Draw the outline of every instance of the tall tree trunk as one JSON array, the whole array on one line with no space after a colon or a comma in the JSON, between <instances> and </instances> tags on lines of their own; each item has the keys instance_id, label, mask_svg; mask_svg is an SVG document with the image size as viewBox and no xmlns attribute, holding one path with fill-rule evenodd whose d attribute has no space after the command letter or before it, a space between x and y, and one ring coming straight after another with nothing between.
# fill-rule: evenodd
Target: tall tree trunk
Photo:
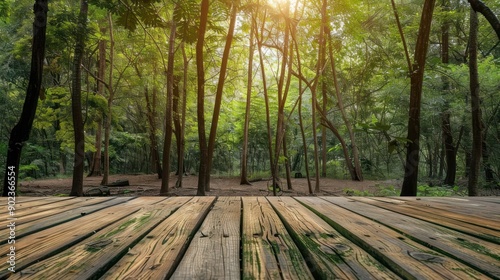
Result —
<instances>
[{"instance_id":1,"label":"tall tree trunk","mask_svg":"<svg viewBox=\"0 0 500 280\"><path fill-rule=\"evenodd\" d=\"M165 117L166 126L164 139L163 154L163 163L162 180L160 192L160 195L168 195L169 191L170 167L170 155L172 139L173 125L173 100L175 83L174 74L175 48L176 22L172 20L171 24L168 53L167 72L166 74L167 78L167 95Z\"/></svg>"},{"instance_id":2,"label":"tall tree trunk","mask_svg":"<svg viewBox=\"0 0 500 280\"><path fill-rule=\"evenodd\" d=\"M184 43L181 43L181 47L183 59L183 79L182 100L182 104L180 130L179 134L180 136L180 142L178 154L179 167L178 168L183 171L185 170L184 153L185 155L185 128L186 118L187 96L187 91L188 71L189 63L186 55ZM179 172L176 184L176 188L183 188L183 180L184 172Z\"/></svg>"},{"instance_id":3,"label":"tall tree trunk","mask_svg":"<svg viewBox=\"0 0 500 280\"><path fill-rule=\"evenodd\" d=\"M36 0L33 8L35 16L33 28L32 53L30 75L22 112L19 120L12 130L9 139L3 187L2 196L11 196L17 194L17 186L18 180L20 159L23 145L29 138L34 119L41 88L43 65L45 54L46 28L47 21L48 0Z\"/></svg>"},{"instance_id":4,"label":"tall tree trunk","mask_svg":"<svg viewBox=\"0 0 500 280\"><path fill-rule=\"evenodd\" d=\"M456 158L458 144L455 148L451 125L451 113L449 109L449 103L445 102L445 107L441 115L442 123L442 134L444 147L446 166L446 176L443 182L443 184L451 186L455 185L457 163ZM447 19L443 24L441 30L441 60L443 64L449 64L449 35L450 23ZM444 76L442 77L443 83L443 90L447 95L451 87L448 78L448 77ZM450 0L443 0L442 8L446 11L450 10Z\"/></svg>"},{"instance_id":5,"label":"tall tree trunk","mask_svg":"<svg viewBox=\"0 0 500 280\"><path fill-rule=\"evenodd\" d=\"M230 21L229 29L227 35L221 63L218 82L216 92L215 101L212 118L211 127L208 143L208 165L207 169L205 185L205 190L210 192L210 174L211 172L216 141L218 123L220 114L220 110L222 101L222 96L226 77L227 67L230 52L233 39L234 31L236 23L236 17L238 9L238 1L232 1Z\"/></svg>"},{"instance_id":6,"label":"tall tree trunk","mask_svg":"<svg viewBox=\"0 0 500 280\"><path fill-rule=\"evenodd\" d=\"M109 70L108 82L107 86L108 90L107 108L107 112L105 120L104 133L104 159L103 178L100 185L107 185L109 180L110 167L109 150L110 134L112 122L112 105L114 98L113 74L114 64L114 43L115 45L112 17L111 12L108 15L108 20L110 36L110 46L109 61L110 65Z\"/></svg>"},{"instance_id":7,"label":"tall tree trunk","mask_svg":"<svg viewBox=\"0 0 500 280\"><path fill-rule=\"evenodd\" d=\"M295 31L297 30L294 28L291 34L294 48L297 58L297 68L299 80L299 95L298 106L299 124L302 141L302 148L304 152L304 159L306 176L308 187L309 194L313 194L313 191L310 176L308 155L308 151L306 139L305 135L305 131L303 122L302 107L304 88L303 90L302 67L300 53Z\"/></svg>"},{"instance_id":8,"label":"tall tree trunk","mask_svg":"<svg viewBox=\"0 0 500 280\"><path fill-rule=\"evenodd\" d=\"M478 196L478 181L480 172L480 168L482 151L482 128L480 100L479 91L480 91L477 60L478 44L477 46L478 26L478 20L476 12L471 8L470 15L469 53L469 68L470 80L471 102L472 126L472 138L471 163L468 184L468 190L469 196Z\"/></svg>"},{"instance_id":9,"label":"tall tree trunk","mask_svg":"<svg viewBox=\"0 0 500 280\"><path fill-rule=\"evenodd\" d=\"M360 162L359 157L359 152L356 141L355 135L351 124L348 118L343 101L342 95L340 91L340 87L338 81L335 60L333 53L333 47L331 41L330 33L328 27L328 35L330 40L329 49L330 61L337 101L337 105L340 111L345 125L348 131L349 136L351 143L352 157L346 158L349 162L353 162L354 164L352 168L348 166L350 169L351 179L357 181L363 181L362 171Z\"/></svg>"},{"instance_id":10,"label":"tall tree trunk","mask_svg":"<svg viewBox=\"0 0 500 280\"><path fill-rule=\"evenodd\" d=\"M74 58L73 63L72 86L72 114L74 130L74 165L72 185L70 195L73 196L83 196L83 183L85 142L84 127L82 112L81 95L81 65L85 48L88 6L88 5L86 0L80 0L80 10L76 34Z\"/></svg>"},{"instance_id":11,"label":"tall tree trunk","mask_svg":"<svg viewBox=\"0 0 500 280\"><path fill-rule=\"evenodd\" d=\"M411 68L411 90L410 97L407 144L407 149L405 169L405 176L402 187L401 196L417 196L418 171L420 156L420 148L419 144L420 136L420 119L421 103L423 80L427 53L431 28L433 13L435 5L435 0L425 0L423 8L417 40L415 51L414 62Z\"/></svg>"},{"instance_id":12,"label":"tall tree trunk","mask_svg":"<svg viewBox=\"0 0 500 280\"><path fill-rule=\"evenodd\" d=\"M102 176L101 168L102 152L102 113L101 117L98 121L98 126L96 131L95 144L96 150L94 153L92 160L92 164L90 170L89 177L94 176ZM105 77L106 65L106 40L100 39L98 45L98 61L97 66L98 70L96 82L97 84L97 94L103 96L104 96L105 84L101 81L104 81ZM100 32L104 34L107 28L101 27Z\"/></svg>"},{"instance_id":13,"label":"tall tree trunk","mask_svg":"<svg viewBox=\"0 0 500 280\"><path fill-rule=\"evenodd\" d=\"M248 149L249 127L250 114L251 102L252 86L253 76L253 61L255 46L254 41L255 23L252 19L251 26L250 36L249 43L249 55L248 59L247 80L247 85L245 115L244 125L243 140L242 155L241 160L241 164L240 185L250 185L248 178L247 164L248 160Z\"/></svg>"},{"instance_id":14,"label":"tall tree trunk","mask_svg":"<svg viewBox=\"0 0 500 280\"><path fill-rule=\"evenodd\" d=\"M289 46L290 28L288 19L289 15L290 4L291 3L287 2L285 13L284 15L286 24L285 25L285 32L283 42L283 47L282 60L280 68L280 73L278 81L278 118L277 122L275 139L274 162L273 161L274 174L278 177L274 183L275 179L273 179L273 195L276 195L277 185L276 183L278 178L279 162L280 155L282 148L285 135L285 115L284 111L286 103L288 93L284 86L285 82L286 70L290 67L287 63L289 59Z\"/></svg>"},{"instance_id":15,"label":"tall tree trunk","mask_svg":"<svg viewBox=\"0 0 500 280\"><path fill-rule=\"evenodd\" d=\"M198 180L197 195L200 196L205 196L206 177L208 170L208 148L206 139L204 109L205 87L205 81L204 58L203 47L208 19L209 5L209 0L201 0L201 9L200 22L196 47L197 82L198 87L197 92L197 106L198 128L200 151L200 159Z\"/></svg>"},{"instance_id":16,"label":"tall tree trunk","mask_svg":"<svg viewBox=\"0 0 500 280\"><path fill-rule=\"evenodd\" d=\"M264 60L262 48L262 43L264 31L264 20L260 28L260 36L261 37L257 36L257 41L260 67L261 71L264 97L266 114L266 118L267 138L269 155L270 167L272 179L272 185L276 186L278 180L275 168L274 167L274 161L271 128L270 111L269 104L269 100L266 74L264 64Z\"/></svg>"}]
</instances>

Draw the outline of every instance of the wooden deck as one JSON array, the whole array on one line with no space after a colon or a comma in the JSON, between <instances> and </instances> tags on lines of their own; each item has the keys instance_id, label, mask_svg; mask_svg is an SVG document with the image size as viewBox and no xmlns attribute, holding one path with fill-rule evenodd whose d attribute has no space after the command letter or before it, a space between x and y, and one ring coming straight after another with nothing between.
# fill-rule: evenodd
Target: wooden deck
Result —
<instances>
[{"instance_id":1,"label":"wooden deck","mask_svg":"<svg viewBox=\"0 0 500 280\"><path fill-rule=\"evenodd\" d=\"M429 198L301 197L96 197L90 198L18 197L15 206L15 217L9 216L6 199L2 197L1 220L6 224L0 227L1 261L0 278L23 279L402 279L500 279L500 197L454 198ZM10 246L15 246L15 274L9 271ZM7 225L15 221L15 245L7 244L12 233Z\"/></svg>"}]
</instances>

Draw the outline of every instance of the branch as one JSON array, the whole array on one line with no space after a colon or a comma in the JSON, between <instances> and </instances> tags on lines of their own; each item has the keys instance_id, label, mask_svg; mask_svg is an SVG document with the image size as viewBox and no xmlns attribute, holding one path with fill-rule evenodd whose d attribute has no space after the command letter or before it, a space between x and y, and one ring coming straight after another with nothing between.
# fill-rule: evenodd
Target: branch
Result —
<instances>
[{"instance_id":1,"label":"branch","mask_svg":"<svg viewBox=\"0 0 500 280\"><path fill-rule=\"evenodd\" d=\"M109 84L100 78L96 76L82 64L81 65L81 66L91 77L95 79L99 82L100 82L105 86L108 91L110 91L110 87Z\"/></svg>"},{"instance_id":2,"label":"branch","mask_svg":"<svg viewBox=\"0 0 500 280\"><path fill-rule=\"evenodd\" d=\"M468 0L473 10L482 14L488 21L496 33L499 39L500 39L500 22L499 20L490 8L485 5L482 1L478 0Z\"/></svg>"}]
</instances>

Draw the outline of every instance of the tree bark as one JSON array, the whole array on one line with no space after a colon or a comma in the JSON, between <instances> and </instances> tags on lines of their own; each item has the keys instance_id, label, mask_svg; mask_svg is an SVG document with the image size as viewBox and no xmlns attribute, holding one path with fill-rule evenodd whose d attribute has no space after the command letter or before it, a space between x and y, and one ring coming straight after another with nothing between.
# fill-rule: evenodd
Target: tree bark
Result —
<instances>
[{"instance_id":1,"label":"tree bark","mask_svg":"<svg viewBox=\"0 0 500 280\"><path fill-rule=\"evenodd\" d=\"M110 62L108 81L107 88L108 88L107 111L104 128L104 159L103 178L100 185L107 185L110 171L109 148L110 134L111 130L112 118L112 105L114 98L113 74L114 64L114 44L113 27L112 16L110 12L108 15L108 20L110 36L110 43L109 64Z\"/></svg>"},{"instance_id":2,"label":"tree bark","mask_svg":"<svg viewBox=\"0 0 500 280\"><path fill-rule=\"evenodd\" d=\"M171 24L168 53L167 72L166 74L167 78L167 95L165 117L166 126L163 147L163 163L162 180L160 192L160 195L168 195L169 191L170 167L170 154L172 141L173 125L173 100L175 83L174 74L175 46L176 22L172 20Z\"/></svg>"},{"instance_id":3,"label":"tree bark","mask_svg":"<svg viewBox=\"0 0 500 280\"><path fill-rule=\"evenodd\" d=\"M82 112L81 95L81 65L85 47L88 5L86 0L80 0L80 10L77 27L73 65L72 84L72 116L74 128L74 164L72 185L70 195L73 196L83 196L83 183L85 142L84 127Z\"/></svg>"},{"instance_id":4,"label":"tree bark","mask_svg":"<svg viewBox=\"0 0 500 280\"><path fill-rule=\"evenodd\" d=\"M17 194L17 190L20 159L23 145L29 138L34 119L40 93L41 87L43 68L43 64L45 56L45 50L46 32L48 5L48 0L36 0L34 6L34 12L35 16L33 28L32 53L30 75L25 99L21 116L18 122L11 131L9 139L2 196L9 196Z\"/></svg>"},{"instance_id":5,"label":"tree bark","mask_svg":"<svg viewBox=\"0 0 500 280\"><path fill-rule=\"evenodd\" d=\"M251 103L252 86L253 76L253 63L254 51L255 47L254 40L255 24L252 19L251 27L249 43L249 55L248 59L247 80L247 85L245 115L244 125L242 153L241 164L240 185L251 185L248 179L247 163L248 161L247 157L248 153L249 123Z\"/></svg>"},{"instance_id":6,"label":"tree bark","mask_svg":"<svg viewBox=\"0 0 500 280\"><path fill-rule=\"evenodd\" d=\"M420 132L420 120L421 102L423 81L426 58L429 42L433 13L435 4L435 0L425 0L421 18L418 36L415 51L414 63L411 69L411 87L409 111L408 130L407 141L408 139L405 169L405 176L402 187L401 196L417 196L417 188L420 154L420 148L419 144Z\"/></svg>"},{"instance_id":7,"label":"tree bark","mask_svg":"<svg viewBox=\"0 0 500 280\"><path fill-rule=\"evenodd\" d=\"M98 122L98 126L96 131L95 144L96 150L93 156L89 177L96 176L102 176L101 168L102 152L102 113L101 117ZM97 94L104 96L105 85L101 82L104 80L106 67L106 40L103 39L98 42L98 57L99 55L98 64L98 71L97 75L98 79L96 79L97 87ZM101 28L100 32L105 34L106 28Z\"/></svg>"},{"instance_id":8,"label":"tree bark","mask_svg":"<svg viewBox=\"0 0 500 280\"><path fill-rule=\"evenodd\" d=\"M198 129L200 152L200 159L198 179L197 194L199 196L205 196L206 176L208 169L208 148L206 139L204 110L205 86L204 54L203 49L208 18L209 6L209 0L201 0L201 6L200 23L198 32L198 36L196 46L197 83L198 87L197 92L197 107Z\"/></svg>"},{"instance_id":9,"label":"tree bark","mask_svg":"<svg viewBox=\"0 0 500 280\"><path fill-rule=\"evenodd\" d=\"M238 9L238 1L233 1L232 3L229 29L227 35L220 68L219 76L216 93L211 125L210 133L208 143L208 163L205 182L205 190L210 192L210 175L212 167L214 150L215 150L218 122L219 121L220 111L225 80L226 78L227 66L231 49L231 45L233 40L234 31L236 23L236 17Z\"/></svg>"},{"instance_id":10,"label":"tree bark","mask_svg":"<svg viewBox=\"0 0 500 280\"><path fill-rule=\"evenodd\" d=\"M479 90L480 92L477 58L478 47L477 43L478 29L478 20L476 12L471 8L470 17L469 51L469 67L470 81L471 103L472 125L472 138L471 162L468 183L468 192L469 196L478 196L478 185L482 152L482 132L481 109Z\"/></svg>"},{"instance_id":11,"label":"tree bark","mask_svg":"<svg viewBox=\"0 0 500 280\"><path fill-rule=\"evenodd\" d=\"M183 59L183 79L182 100L182 104L180 128L180 133L179 131L180 138L180 142L178 154L179 170L185 171L184 153L185 155L185 125L186 121L187 93L187 89L188 71L189 63L186 55L184 43L181 43L181 47ZM176 184L176 188L183 188L183 180L184 172L179 172Z\"/></svg>"}]
</instances>

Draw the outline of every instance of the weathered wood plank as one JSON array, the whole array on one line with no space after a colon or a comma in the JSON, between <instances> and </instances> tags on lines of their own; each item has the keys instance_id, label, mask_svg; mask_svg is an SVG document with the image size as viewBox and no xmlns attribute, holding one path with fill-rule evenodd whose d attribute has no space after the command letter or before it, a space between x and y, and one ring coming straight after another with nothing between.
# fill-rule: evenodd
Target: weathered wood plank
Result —
<instances>
[{"instance_id":1,"label":"weathered wood plank","mask_svg":"<svg viewBox=\"0 0 500 280\"><path fill-rule=\"evenodd\" d=\"M314 279L307 266L306 262L281 221L271 206L268 200L263 197L242 197L243 205L242 246L242 269L243 279Z\"/></svg>"},{"instance_id":2,"label":"weathered wood plank","mask_svg":"<svg viewBox=\"0 0 500 280\"><path fill-rule=\"evenodd\" d=\"M171 276L185 251L191 239L207 214L211 205L215 201L215 197L195 197L180 208L150 232L141 240L124 256L112 267L104 274L103 279L167 279Z\"/></svg>"},{"instance_id":3,"label":"weathered wood plank","mask_svg":"<svg viewBox=\"0 0 500 280\"><path fill-rule=\"evenodd\" d=\"M307 197L299 197L298 200L305 204L322 217L337 230L357 244L402 277L409 279L468 279L472 277L486 279L488 278L475 270L442 254L432 250L382 225L329 202L321 199Z\"/></svg>"},{"instance_id":4,"label":"weathered wood plank","mask_svg":"<svg viewBox=\"0 0 500 280\"><path fill-rule=\"evenodd\" d=\"M500 196L483 196L479 197L471 197L471 199L479 201L489 202L493 203L500 204Z\"/></svg>"},{"instance_id":5,"label":"weathered wood plank","mask_svg":"<svg viewBox=\"0 0 500 280\"><path fill-rule=\"evenodd\" d=\"M133 199L135 199L131 197L118 197L113 199L104 201L98 204L94 204L86 206L83 206L65 211L43 218L29 222L20 224L19 226L16 226L16 237L19 238L35 232L43 230L60 224L66 222L83 217L84 216L103 209L116 205L124 203ZM8 235L6 233L8 229L5 228L0 230L0 236L5 237ZM6 239L0 240L0 244L6 244Z\"/></svg>"},{"instance_id":6,"label":"weathered wood plank","mask_svg":"<svg viewBox=\"0 0 500 280\"><path fill-rule=\"evenodd\" d=\"M382 208L416 218L454 229L476 237L484 239L497 244L500 244L500 232L496 223L487 222L488 227L478 225L474 222L474 218L464 215L458 215L448 211L427 207L418 207L410 205L406 203L389 203L385 201L380 201L379 198L368 199L359 197L352 198L359 201L361 201Z\"/></svg>"},{"instance_id":7,"label":"weathered wood plank","mask_svg":"<svg viewBox=\"0 0 500 280\"><path fill-rule=\"evenodd\" d=\"M119 258L127 253L130 248L152 230L156 226L183 205L191 199L191 197L174 197L154 203L150 205L145 205L138 211L101 230L98 234L93 235L79 243L52 257L33 265L8 279L94 279L111 267Z\"/></svg>"},{"instance_id":8,"label":"weathered wood plank","mask_svg":"<svg viewBox=\"0 0 500 280\"><path fill-rule=\"evenodd\" d=\"M345 198L338 198L324 197L325 200L385 225L432 249L442 252L451 257L466 263L470 266L491 277L500 278L500 268L498 264L500 260L500 246L441 226L393 212L363 203L355 202L351 199Z\"/></svg>"},{"instance_id":9,"label":"weathered wood plank","mask_svg":"<svg viewBox=\"0 0 500 280\"><path fill-rule=\"evenodd\" d=\"M316 279L398 279L399 277L387 269L369 254L344 237L318 216L291 197L268 197L268 199L276 210L290 233L299 247L306 256L308 263L312 266L311 270Z\"/></svg>"},{"instance_id":10,"label":"weathered wood plank","mask_svg":"<svg viewBox=\"0 0 500 280\"><path fill-rule=\"evenodd\" d=\"M28 222L58 214L65 211L84 206L97 204L114 198L110 198L112 197L104 198L90 197L83 200L81 199L69 199L61 200L47 204L37 206L34 212L35 208L24 208L17 210L15 214L18 218L16 224L20 225Z\"/></svg>"},{"instance_id":11,"label":"weathered wood plank","mask_svg":"<svg viewBox=\"0 0 500 280\"><path fill-rule=\"evenodd\" d=\"M462 198L451 198L445 199L424 197L424 198L409 199L408 197L395 198L373 197L373 199L399 205L410 205L422 209L427 212L432 212L445 217L459 220L500 231L500 205L487 202L480 202Z\"/></svg>"},{"instance_id":12,"label":"weathered wood plank","mask_svg":"<svg viewBox=\"0 0 500 280\"><path fill-rule=\"evenodd\" d=\"M16 214L18 214L17 212L26 209L56 202L60 202L60 201L73 199L75 197L66 197L62 198L58 197L16 197L15 200L16 209ZM3 219L8 214L8 209L3 207L0 210L0 219ZM0 200L1 205L7 205L7 197L1 197Z\"/></svg>"},{"instance_id":13,"label":"weathered wood plank","mask_svg":"<svg viewBox=\"0 0 500 280\"><path fill-rule=\"evenodd\" d=\"M15 244L17 261L16 264L16 270L21 270L34 263L49 257L77 243L94 234L109 225L137 211L143 206L158 200L159 198L150 197L152 198L141 197L130 201L129 203L119 205L99 211L54 227L17 239ZM5 277L10 274L7 270L8 263L0 263L0 279ZM4 248L0 251L0 255L6 255L8 248Z\"/></svg>"},{"instance_id":14,"label":"weathered wood plank","mask_svg":"<svg viewBox=\"0 0 500 280\"><path fill-rule=\"evenodd\" d=\"M231 280L240 278L240 231L241 209L241 197L219 197L191 242L181 262L170 279L226 279Z\"/></svg>"}]
</instances>

